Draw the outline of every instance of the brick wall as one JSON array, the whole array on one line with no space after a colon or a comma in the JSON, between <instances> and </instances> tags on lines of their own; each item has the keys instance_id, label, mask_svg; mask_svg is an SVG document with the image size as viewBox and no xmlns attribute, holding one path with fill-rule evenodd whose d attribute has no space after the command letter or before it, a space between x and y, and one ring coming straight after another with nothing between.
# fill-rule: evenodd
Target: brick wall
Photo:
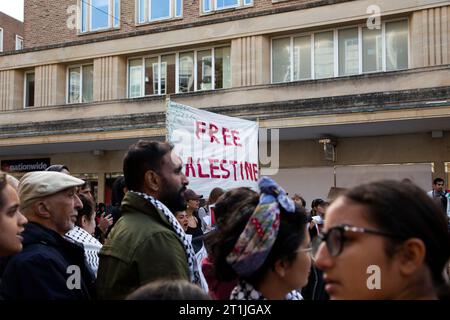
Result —
<instances>
[{"instance_id":1,"label":"brick wall","mask_svg":"<svg viewBox=\"0 0 450 320\"><path fill-rule=\"evenodd\" d=\"M88 41L92 39L101 38L118 35L132 34L137 31L150 30L162 30L168 27L188 25L192 23L204 22L236 16L243 18L262 12L270 10L279 10L283 8L294 8L300 5L321 5L335 3L349 0L291 0L276 2L272 2L272 0L254 0L254 6L240 9L232 9L211 14L205 15L200 14L200 7L201 0L183 0L183 19L168 20L137 26L135 22L135 0L121 0L121 21L119 30L112 30L99 32L88 34L78 34L76 30L70 30L67 26L67 21L70 15L66 12L68 7L77 4L77 0L26 0L24 10L25 48L39 47L77 41Z\"/></svg>"},{"instance_id":2,"label":"brick wall","mask_svg":"<svg viewBox=\"0 0 450 320\"><path fill-rule=\"evenodd\" d=\"M0 13L0 26L3 30L3 51L11 51L15 50L16 35L23 36L24 32L23 27L23 23L20 21L1 12Z\"/></svg>"}]
</instances>

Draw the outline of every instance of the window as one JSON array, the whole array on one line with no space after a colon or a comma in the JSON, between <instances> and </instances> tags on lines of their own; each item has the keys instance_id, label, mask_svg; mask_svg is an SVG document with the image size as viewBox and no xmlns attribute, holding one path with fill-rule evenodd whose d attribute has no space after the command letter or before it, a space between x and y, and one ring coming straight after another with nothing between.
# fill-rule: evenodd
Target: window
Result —
<instances>
[{"instance_id":1,"label":"window","mask_svg":"<svg viewBox=\"0 0 450 320\"><path fill-rule=\"evenodd\" d=\"M112 28L119 28L120 12L120 0L81 0L81 32L85 32L101 30Z\"/></svg>"},{"instance_id":2,"label":"window","mask_svg":"<svg viewBox=\"0 0 450 320\"><path fill-rule=\"evenodd\" d=\"M27 72L25 73L24 82L24 106L27 107L33 107L35 104L35 73L33 72Z\"/></svg>"},{"instance_id":3,"label":"window","mask_svg":"<svg viewBox=\"0 0 450 320\"><path fill-rule=\"evenodd\" d=\"M316 79L321 78L333 77L334 73L334 42L333 33L331 30L330 32L326 32L314 34L314 63L315 77Z\"/></svg>"},{"instance_id":4,"label":"window","mask_svg":"<svg viewBox=\"0 0 450 320\"><path fill-rule=\"evenodd\" d=\"M16 36L15 50L22 50L23 48L23 38L21 36L17 35Z\"/></svg>"},{"instance_id":5,"label":"window","mask_svg":"<svg viewBox=\"0 0 450 320\"><path fill-rule=\"evenodd\" d=\"M297 80L303 79L307 79L311 78L311 41L310 36L305 36L299 37L294 38L294 79Z\"/></svg>"},{"instance_id":6,"label":"window","mask_svg":"<svg viewBox=\"0 0 450 320\"><path fill-rule=\"evenodd\" d=\"M408 20L382 22L381 28L370 30L364 25L298 36L278 38L272 39L272 83L311 79L316 79L359 74L364 73L407 69L409 65L408 41Z\"/></svg>"},{"instance_id":7,"label":"window","mask_svg":"<svg viewBox=\"0 0 450 320\"><path fill-rule=\"evenodd\" d=\"M253 0L203 0L202 5L202 10L205 14L206 13L219 10L249 6L253 4Z\"/></svg>"},{"instance_id":8,"label":"window","mask_svg":"<svg viewBox=\"0 0 450 320\"><path fill-rule=\"evenodd\" d=\"M290 38L279 39L273 40L272 46L273 54L273 82L283 82L290 81L291 76L290 75Z\"/></svg>"},{"instance_id":9,"label":"window","mask_svg":"<svg viewBox=\"0 0 450 320\"><path fill-rule=\"evenodd\" d=\"M194 91L194 52L189 52L187 53L181 53L179 56L179 92L190 92Z\"/></svg>"},{"instance_id":10,"label":"window","mask_svg":"<svg viewBox=\"0 0 450 320\"><path fill-rule=\"evenodd\" d=\"M131 98L145 96L170 94L178 92L187 92L227 88L231 87L230 47L221 47L196 51L168 54L157 56L132 59L129 60L128 82L128 96Z\"/></svg>"},{"instance_id":11,"label":"window","mask_svg":"<svg viewBox=\"0 0 450 320\"><path fill-rule=\"evenodd\" d=\"M217 48L214 50L215 54L215 66L214 70L215 80L214 85L215 83L215 89L227 88L231 88L231 71L230 54L231 52L230 47L225 47L221 48Z\"/></svg>"},{"instance_id":12,"label":"window","mask_svg":"<svg viewBox=\"0 0 450 320\"><path fill-rule=\"evenodd\" d=\"M362 30L362 64L363 72L373 72L382 71L383 67L382 62L382 33L381 29L375 29L371 30L365 27Z\"/></svg>"},{"instance_id":13,"label":"window","mask_svg":"<svg viewBox=\"0 0 450 320\"><path fill-rule=\"evenodd\" d=\"M4 51L3 50L3 30L4 29L0 28L0 52Z\"/></svg>"},{"instance_id":14,"label":"window","mask_svg":"<svg viewBox=\"0 0 450 320\"><path fill-rule=\"evenodd\" d=\"M402 69L406 69L408 66L408 24L406 20L386 23L385 27L386 39L386 68L388 71Z\"/></svg>"},{"instance_id":15,"label":"window","mask_svg":"<svg viewBox=\"0 0 450 320\"><path fill-rule=\"evenodd\" d=\"M338 48L339 66L339 76L343 76L357 74L359 73L359 51L358 28L352 28L350 29L343 29L338 31L338 42L339 50Z\"/></svg>"},{"instance_id":16,"label":"window","mask_svg":"<svg viewBox=\"0 0 450 320\"><path fill-rule=\"evenodd\" d=\"M231 47L219 47L210 49L184 53L179 53L179 75L178 79L179 83L179 92L187 92L205 90L210 90L227 88L231 88L231 66L230 59Z\"/></svg>"},{"instance_id":17,"label":"window","mask_svg":"<svg viewBox=\"0 0 450 320\"><path fill-rule=\"evenodd\" d=\"M68 68L68 103L84 103L93 101L93 64L90 65L76 66Z\"/></svg>"},{"instance_id":18,"label":"window","mask_svg":"<svg viewBox=\"0 0 450 320\"><path fill-rule=\"evenodd\" d=\"M139 23L143 23L173 18L174 17L182 17L182 0L137 0L137 17Z\"/></svg>"}]
</instances>

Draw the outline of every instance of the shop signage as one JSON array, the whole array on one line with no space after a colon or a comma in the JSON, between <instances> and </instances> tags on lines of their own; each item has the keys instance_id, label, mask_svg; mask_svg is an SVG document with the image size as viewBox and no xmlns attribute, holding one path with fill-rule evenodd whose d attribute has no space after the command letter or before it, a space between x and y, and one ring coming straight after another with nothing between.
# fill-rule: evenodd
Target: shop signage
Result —
<instances>
[{"instance_id":1,"label":"shop signage","mask_svg":"<svg viewBox=\"0 0 450 320\"><path fill-rule=\"evenodd\" d=\"M40 171L44 170L50 166L50 158L40 158L36 159L31 159L9 160L1 160L1 170L5 172L21 172Z\"/></svg>"}]
</instances>

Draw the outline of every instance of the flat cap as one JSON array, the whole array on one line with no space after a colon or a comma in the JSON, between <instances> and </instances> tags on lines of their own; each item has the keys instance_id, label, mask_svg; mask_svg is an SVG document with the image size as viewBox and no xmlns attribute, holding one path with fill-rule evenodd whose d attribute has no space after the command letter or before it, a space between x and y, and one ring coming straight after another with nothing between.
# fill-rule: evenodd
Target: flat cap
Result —
<instances>
[{"instance_id":1,"label":"flat cap","mask_svg":"<svg viewBox=\"0 0 450 320\"><path fill-rule=\"evenodd\" d=\"M69 188L83 185L84 181L67 174L51 171L36 171L34 172L30 172L26 174L20 179L18 191L21 205L21 208L25 208L31 204L36 200L43 197L49 196Z\"/></svg>"}]
</instances>

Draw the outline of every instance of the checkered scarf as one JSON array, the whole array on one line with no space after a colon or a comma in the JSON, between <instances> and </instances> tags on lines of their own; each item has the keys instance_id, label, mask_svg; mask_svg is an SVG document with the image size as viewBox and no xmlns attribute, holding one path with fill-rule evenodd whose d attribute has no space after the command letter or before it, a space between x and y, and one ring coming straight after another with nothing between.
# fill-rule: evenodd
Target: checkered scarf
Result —
<instances>
[{"instance_id":1,"label":"checkered scarf","mask_svg":"<svg viewBox=\"0 0 450 320\"><path fill-rule=\"evenodd\" d=\"M173 214L164 204L153 197L143 193L134 191L129 191L145 199L161 212L162 212L171 226L173 230L177 235L183 244L188 258L188 265L190 273L191 281L192 283L200 285L200 274L199 276L197 261L195 257L195 253L193 248L190 242L187 238L185 233L178 221Z\"/></svg>"}]
</instances>

